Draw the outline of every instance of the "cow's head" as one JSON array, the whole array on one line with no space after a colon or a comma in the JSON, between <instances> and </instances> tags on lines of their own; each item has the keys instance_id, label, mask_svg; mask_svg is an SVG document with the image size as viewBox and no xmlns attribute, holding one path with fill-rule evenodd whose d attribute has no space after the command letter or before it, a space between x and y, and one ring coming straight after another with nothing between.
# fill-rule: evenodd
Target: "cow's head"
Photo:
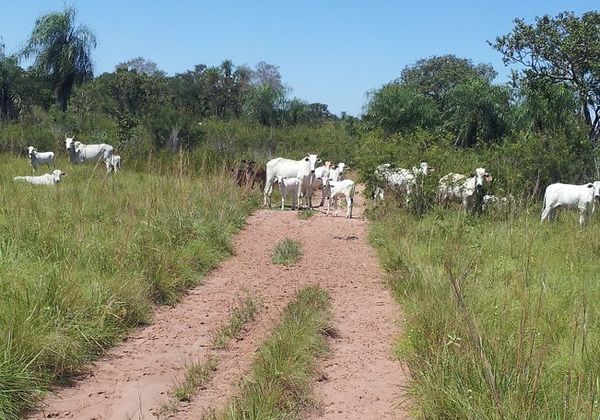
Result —
<instances>
[{"instance_id":1,"label":"cow's head","mask_svg":"<svg viewBox=\"0 0 600 420\"><path fill-rule=\"evenodd\" d=\"M65 134L65 146L67 151L70 150L70 149L74 142L74 137L67 137Z\"/></svg>"},{"instance_id":2,"label":"cow's head","mask_svg":"<svg viewBox=\"0 0 600 420\"><path fill-rule=\"evenodd\" d=\"M304 160L307 162L309 162L310 172L313 173L314 173L316 164L322 161L320 159L319 160L316 154L310 154L306 156L305 156Z\"/></svg>"},{"instance_id":3,"label":"cow's head","mask_svg":"<svg viewBox=\"0 0 600 420\"><path fill-rule=\"evenodd\" d=\"M594 198L598 200L600 200L600 181L596 181L592 183L592 185L594 189Z\"/></svg>"},{"instance_id":4,"label":"cow's head","mask_svg":"<svg viewBox=\"0 0 600 420\"><path fill-rule=\"evenodd\" d=\"M57 169L53 171L53 175L57 183L58 182L61 180L61 176L65 176L67 174L58 169Z\"/></svg>"},{"instance_id":5,"label":"cow's head","mask_svg":"<svg viewBox=\"0 0 600 420\"><path fill-rule=\"evenodd\" d=\"M430 168L429 164L426 162L420 162L420 171L423 175L427 176L429 172L434 172L434 168Z\"/></svg>"},{"instance_id":6,"label":"cow's head","mask_svg":"<svg viewBox=\"0 0 600 420\"><path fill-rule=\"evenodd\" d=\"M35 147L31 146L29 146L27 149L28 153L28 157L31 158L35 151L36 153L37 149Z\"/></svg>"},{"instance_id":7,"label":"cow's head","mask_svg":"<svg viewBox=\"0 0 600 420\"><path fill-rule=\"evenodd\" d=\"M339 168L339 172L340 174L343 173L344 169L346 168L346 164L342 162L341 162L337 164L337 168Z\"/></svg>"},{"instance_id":8,"label":"cow's head","mask_svg":"<svg viewBox=\"0 0 600 420\"><path fill-rule=\"evenodd\" d=\"M486 171L484 168L477 168L474 174L471 175L475 177L475 188L478 189L484 188L483 187L484 182L492 182L493 180L492 176L488 173Z\"/></svg>"}]
</instances>

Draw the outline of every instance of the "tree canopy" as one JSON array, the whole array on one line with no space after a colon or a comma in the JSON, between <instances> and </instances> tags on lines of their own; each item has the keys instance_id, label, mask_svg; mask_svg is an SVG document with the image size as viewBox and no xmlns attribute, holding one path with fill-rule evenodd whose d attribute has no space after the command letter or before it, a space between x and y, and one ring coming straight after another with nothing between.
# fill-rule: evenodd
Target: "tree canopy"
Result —
<instances>
[{"instance_id":1,"label":"tree canopy","mask_svg":"<svg viewBox=\"0 0 600 420\"><path fill-rule=\"evenodd\" d=\"M75 25L76 11L72 8L67 8L61 13L49 13L37 19L30 37L21 53L25 57L35 56L35 68L40 72L49 76L53 85L56 102L60 109L65 111L74 85L92 78L93 74L93 67L91 53L96 46L96 37L85 25Z\"/></svg>"},{"instance_id":2,"label":"tree canopy","mask_svg":"<svg viewBox=\"0 0 600 420\"><path fill-rule=\"evenodd\" d=\"M572 12L563 12L554 17L546 15L535 19L535 24L529 24L521 19L516 19L513 31L496 39L492 46L501 53L505 64L517 64L521 66L519 70L531 85L542 86L552 84L563 84L571 89L579 99L581 115L589 128L589 137L595 145L600 135L600 13L592 10L579 17Z\"/></svg>"}]
</instances>

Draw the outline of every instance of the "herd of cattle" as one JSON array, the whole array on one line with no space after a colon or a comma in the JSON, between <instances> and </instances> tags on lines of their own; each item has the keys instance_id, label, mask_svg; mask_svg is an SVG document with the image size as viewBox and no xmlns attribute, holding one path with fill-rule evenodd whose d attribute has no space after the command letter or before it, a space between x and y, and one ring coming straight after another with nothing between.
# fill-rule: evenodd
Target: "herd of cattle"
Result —
<instances>
[{"instance_id":1,"label":"herd of cattle","mask_svg":"<svg viewBox=\"0 0 600 420\"><path fill-rule=\"evenodd\" d=\"M333 204L337 216L338 198L345 198L347 208L346 217L351 218L354 204L355 182L343 176L346 166L343 162L333 165L328 161L321 166L315 166L322 161L315 154L310 154L299 160L295 160L278 157L267 162L266 169L260 168L253 162L242 161L243 166L233 170L237 186L246 185L253 187L257 184L264 188L263 195L264 205L270 207L274 183L278 183L281 194L281 209L284 209L286 198L291 195L291 209L298 209L303 206L313 208L312 199L314 192L320 189L322 193L319 206L323 206L327 198L327 216ZM473 212L480 203L482 209L493 207L506 207L513 202L512 196L504 197L483 194L485 184L492 182L493 177L481 166L469 175L451 173L440 178L436 195L437 203L443 205L455 202L461 204L465 212ZM595 209L595 201L600 198L600 181L579 185L557 183L549 185L546 189L541 220L555 221L557 208L575 209L580 211L579 225L586 225ZM391 164L382 164L375 168L374 175L378 183L374 192L374 200L383 199L386 191L392 191L409 202L417 190L419 178L428 176L435 171L426 161L410 169L398 168ZM115 172L121 169L122 160L110 144L84 144L65 135L65 146L70 161L74 164L89 162L104 162L108 173ZM36 176L17 176L13 179L36 185L55 185L66 174L57 168L52 173ZM55 154L51 152L40 152L30 145L27 149L30 163L34 172L42 165L55 166Z\"/></svg>"},{"instance_id":2,"label":"herd of cattle","mask_svg":"<svg viewBox=\"0 0 600 420\"><path fill-rule=\"evenodd\" d=\"M292 160L279 157L271 160L266 164L266 169L258 168L254 162L241 161L245 165L234 172L238 186L245 184L253 186L257 183L264 187L263 197L265 206L271 207L271 196L274 184L278 183L281 193L281 209L283 210L288 195L292 196L291 209L298 209L303 205L308 208L313 208L312 197L315 191L322 189L320 207L327 198L327 215L333 203L337 214L337 197L345 197L347 208L346 217L352 217L355 188L355 181L343 179L344 163L333 165L328 161L322 166L315 166L321 161L316 155L310 154L299 160ZM456 203L461 205L465 212L474 212L478 207L485 211L492 208L509 208L514 202L512 195L503 197L485 194L485 185L493 181L493 176L480 166L470 175L450 173L440 178L436 193L436 202L441 205ZM555 221L557 209L562 208L580 210L579 224L586 225L595 209L595 201L600 198L600 181L579 185L557 183L549 185L546 189L541 220ZM374 169L374 177L377 183L373 197L375 201L383 200L387 191L403 197L407 205L417 191L419 178L428 176L435 171L427 162L421 162L418 166L414 166L410 169L398 168L391 164L381 164Z\"/></svg>"},{"instance_id":3,"label":"herd of cattle","mask_svg":"<svg viewBox=\"0 0 600 420\"><path fill-rule=\"evenodd\" d=\"M73 139L75 138L65 136L65 146L71 163L76 164L81 164L87 162L104 162L108 173L114 172L121 170L122 160L120 156L114 153L113 146L106 144L91 144L87 145ZM40 152L33 146L27 147L27 156L34 173L42 165L46 165L49 167L56 167L55 155L54 152ZM35 185L54 185L61 181L61 177L67 174L56 168L52 173L36 176L17 176L13 178L16 181L23 181Z\"/></svg>"}]
</instances>

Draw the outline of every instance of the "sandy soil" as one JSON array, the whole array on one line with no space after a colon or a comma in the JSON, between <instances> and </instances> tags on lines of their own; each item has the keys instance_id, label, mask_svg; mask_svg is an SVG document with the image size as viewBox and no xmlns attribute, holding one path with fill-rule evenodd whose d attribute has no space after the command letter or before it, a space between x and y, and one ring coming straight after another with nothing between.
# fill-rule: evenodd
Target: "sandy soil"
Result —
<instances>
[{"instance_id":1,"label":"sandy soil","mask_svg":"<svg viewBox=\"0 0 600 420\"><path fill-rule=\"evenodd\" d=\"M307 284L317 284L329 291L332 296L334 325L338 333L331 341L331 354L319 364L321 375L314 389L319 408L308 416L312 418L343 419L379 419L408 417L403 404L408 375L401 363L393 360L392 349L394 338L401 332L400 313L390 293L384 285L374 252L366 242L367 221L362 219L362 202L358 197L353 219L326 217L321 213L308 220L299 220L296 212L260 210L248 218L247 226L234 240L235 254L206 277L203 284L191 290L177 306L158 308L152 325L136 330L125 342L111 350L90 368L90 374L82 378L72 387L58 390L47 399L43 410L31 415L30 419L53 418L101 419L152 419L169 397L169 392L183 373L187 362L206 357L213 333L226 323L231 309L249 293L261 298L263 305L255 321L248 325L243 335L224 350L216 352L219 362L216 374L191 402L181 406L175 418L186 419L199 418L212 410L219 410L236 391L239 381L250 369L256 350L278 320L282 311L297 291ZM301 240L304 252L302 259L292 268L276 266L269 261L274 244L285 238Z\"/></svg>"}]
</instances>

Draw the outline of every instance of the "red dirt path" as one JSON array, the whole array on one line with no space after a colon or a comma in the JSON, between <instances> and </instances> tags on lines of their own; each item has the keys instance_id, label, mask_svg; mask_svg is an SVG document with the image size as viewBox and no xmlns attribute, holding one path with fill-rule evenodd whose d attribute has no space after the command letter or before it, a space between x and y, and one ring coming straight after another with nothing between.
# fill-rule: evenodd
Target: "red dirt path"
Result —
<instances>
[{"instance_id":1,"label":"red dirt path","mask_svg":"<svg viewBox=\"0 0 600 420\"><path fill-rule=\"evenodd\" d=\"M332 298L334 326L339 334L331 340L331 353L319 365L321 376L313 389L318 408L309 418L344 419L388 419L409 417L403 405L408 376L402 364L392 358L393 339L402 331L398 323L401 314L390 293L384 285L374 252L366 242L368 221L361 219L362 203L358 196L354 219L327 217L320 213L308 220L299 220L296 212L260 210L248 218L247 226L234 240L235 255L222 263L176 306L158 308L153 324L133 332L127 341L111 350L90 368L90 373L73 387L60 389L46 400L45 408L29 418L126 419L155 419L159 409L169 398L169 392L183 373L186 362L206 358L212 334L227 322L230 310L249 292L264 302L256 320L247 326L244 335L224 350L216 352L220 361L215 376L189 403L181 405L175 418L197 419L213 410L219 410L236 391L240 379L249 371L257 348L277 322L283 309L299 289L308 284L317 284L329 291ZM292 268L276 266L269 261L274 244L285 238L301 240L304 253L302 259Z\"/></svg>"}]
</instances>

